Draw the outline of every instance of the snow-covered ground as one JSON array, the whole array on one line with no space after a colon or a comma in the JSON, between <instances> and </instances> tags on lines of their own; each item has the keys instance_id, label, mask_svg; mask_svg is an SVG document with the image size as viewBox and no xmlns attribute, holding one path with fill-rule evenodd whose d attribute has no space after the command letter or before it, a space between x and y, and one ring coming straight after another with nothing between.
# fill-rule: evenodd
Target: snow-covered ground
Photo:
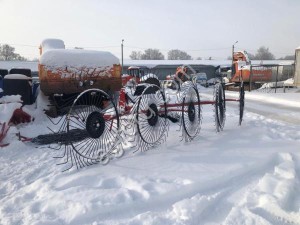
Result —
<instances>
[{"instance_id":1,"label":"snow-covered ground","mask_svg":"<svg viewBox=\"0 0 300 225\"><path fill-rule=\"evenodd\" d=\"M140 224L226 224L230 225L251 224L273 224L277 225L292 224L300 224L300 94L294 93L281 94L251 93L246 92L246 110L242 126L238 127L238 103L227 103L225 130L219 134L215 132L212 106L202 106L203 119L200 135L190 143L181 142L177 124L171 125L166 143L153 150L133 153L129 148L123 157L112 161L107 166L95 165L79 170L74 170L62 173L61 167L56 165L57 160L51 157L55 154L51 149L17 141L14 133L18 131L32 136L47 132L46 125L50 125L43 115L35 115L36 120L30 124L12 127L5 141L12 143L8 146L0 149L0 224L7 225L27 224L29 225L72 224L76 225L127 224L135 225ZM211 98L211 92L200 89L202 100ZM235 97L237 93L228 93L227 97ZM29 113L34 108L28 108Z\"/></svg>"}]
</instances>

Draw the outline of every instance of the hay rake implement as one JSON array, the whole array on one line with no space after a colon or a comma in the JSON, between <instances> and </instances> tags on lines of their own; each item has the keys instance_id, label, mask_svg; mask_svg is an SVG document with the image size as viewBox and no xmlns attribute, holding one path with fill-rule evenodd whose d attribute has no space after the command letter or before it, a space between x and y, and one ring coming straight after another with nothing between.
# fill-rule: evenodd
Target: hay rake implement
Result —
<instances>
[{"instance_id":1,"label":"hay rake implement","mask_svg":"<svg viewBox=\"0 0 300 225\"><path fill-rule=\"evenodd\" d=\"M182 139L187 142L192 141L200 132L202 117L201 107L204 105L213 105L214 111L216 131L219 132L223 130L225 123L226 101L239 102L239 126L242 122L244 107L244 87L242 82L239 89L239 99L233 99L225 98L225 94L224 85L220 82L215 84L213 98L211 101L201 101L197 85L189 81L183 83L181 89L177 93L177 99L173 102L167 102L166 91L152 82L148 83L147 81L136 86L134 91L127 92L123 95L125 88L122 88L120 98L118 104L114 101L112 97L102 90L95 88L86 90L77 95L69 106L66 114L61 116L58 122L51 122L58 128L50 134L40 135L34 138L28 138L18 134L19 140L26 142L31 142L41 145L47 145L59 153L54 157L62 160L57 165L65 165L64 170L68 170L75 166L79 169L80 168L98 163L106 164L113 158L118 158L124 155L124 147L129 145L136 151L145 151L149 149L157 147L166 140L169 129L169 122L178 123L180 128ZM129 92L134 95L130 97ZM125 99L121 96L128 96Z\"/></svg>"},{"instance_id":2,"label":"hay rake implement","mask_svg":"<svg viewBox=\"0 0 300 225\"><path fill-rule=\"evenodd\" d=\"M55 157L62 160L58 165L65 165L65 170L71 169L74 166L80 168L98 163L106 164L113 158L118 158L124 155L124 146L130 146L136 151L145 151L149 149L157 147L161 144L166 141L169 129L169 122L178 123L180 128L182 139L187 142L191 141L199 134L201 126L202 115L201 107L204 105L213 105L216 129L217 133L223 130L225 122L226 102L233 101L239 103L239 124L240 126L243 118L244 102L244 91L243 84L241 84L239 98L235 99L225 98L224 84L218 82L214 88L213 100L209 101L201 101L197 86L189 81L183 83L181 90L177 94L177 98L176 102L167 102L166 97L167 93L157 85L145 83L139 85L136 89L140 88L139 95L136 97L134 102L129 102L120 109L120 101L127 101L121 99L117 105L108 94L99 89L89 89L79 94L70 107L68 113L62 117L59 123L57 131L47 135L41 135L32 139L24 138L23 141L30 141L42 145L49 145L49 147L56 150L59 154Z\"/></svg>"},{"instance_id":3,"label":"hay rake implement","mask_svg":"<svg viewBox=\"0 0 300 225\"><path fill-rule=\"evenodd\" d=\"M26 142L31 142L41 145L46 145L59 153L54 157L62 160L57 165L65 165L64 170L68 170L75 166L79 169L80 168L98 163L106 164L113 158L118 158L124 155L124 147L129 145L136 151L145 151L149 149L157 147L166 140L169 129L169 122L178 123L180 128L182 139L187 142L192 141L200 132L202 116L201 106L206 105L213 105L214 111L216 131L219 132L223 130L225 123L226 101L233 101L239 103L239 126L242 122L244 107L244 87L242 82L240 86L238 99L225 98L224 84L217 82L214 88L213 100L209 101L201 101L197 85L189 81L183 83L175 102L167 102L166 97L167 93L161 88L155 84L144 83L137 86L135 92L135 101L126 99L120 99L117 105L111 96L99 89L88 89L80 93L69 107L67 113L60 118L58 122L51 122L58 128L50 134L40 135L34 138L28 138L18 134L19 140Z\"/></svg>"}]
</instances>

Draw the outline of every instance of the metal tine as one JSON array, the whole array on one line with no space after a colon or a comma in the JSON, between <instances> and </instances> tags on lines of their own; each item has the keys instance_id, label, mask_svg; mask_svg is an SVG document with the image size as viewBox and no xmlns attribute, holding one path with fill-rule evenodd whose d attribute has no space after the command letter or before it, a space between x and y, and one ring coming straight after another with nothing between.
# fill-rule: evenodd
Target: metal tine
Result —
<instances>
[{"instance_id":1,"label":"metal tine","mask_svg":"<svg viewBox=\"0 0 300 225\"><path fill-rule=\"evenodd\" d=\"M64 158L66 154L66 150L65 148L63 155L61 156L55 156L52 158Z\"/></svg>"},{"instance_id":2,"label":"metal tine","mask_svg":"<svg viewBox=\"0 0 300 225\"><path fill-rule=\"evenodd\" d=\"M53 125L58 125L63 118L63 116L61 117L57 123L53 122L53 119L46 114L45 114L50 121Z\"/></svg>"},{"instance_id":3,"label":"metal tine","mask_svg":"<svg viewBox=\"0 0 300 225\"><path fill-rule=\"evenodd\" d=\"M67 152L67 156L65 161L61 163L56 164L59 165L67 164L69 159L69 149L68 151L67 147L65 147L65 152Z\"/></svg>"}]
</instances>

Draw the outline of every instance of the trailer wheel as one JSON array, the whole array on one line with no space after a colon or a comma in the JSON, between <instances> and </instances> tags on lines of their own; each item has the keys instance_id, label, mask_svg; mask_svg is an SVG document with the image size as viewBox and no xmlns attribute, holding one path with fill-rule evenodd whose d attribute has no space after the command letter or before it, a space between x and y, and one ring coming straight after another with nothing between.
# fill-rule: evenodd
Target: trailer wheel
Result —
<instances>
[{"instance_id":1,"label":"trailer wheel","mask_svg":"<svg viewBox=\"0 0 300 225\"><path fill-rule=\"evenodd\" d=\"M223 130L225 123L225 117L226 119L225 111L226 113L225 96L224 89L221 83L217 83L215 86L214 93L214 99L215 103L214 107L215 115L215 119L216 131L219 132Z\"/></svg>"},{"instance_id":2,"label":"trailer wheel","mask_svg":"<svg viewBox=\"0 0 300 225\"><path fill-rule=\"evenodd\" d=\"M239 125L241 126L243 119L244 110L245 98L245 93L244 86L243 82L241 82L239 90Z\"/></svg>"}]
</instances>

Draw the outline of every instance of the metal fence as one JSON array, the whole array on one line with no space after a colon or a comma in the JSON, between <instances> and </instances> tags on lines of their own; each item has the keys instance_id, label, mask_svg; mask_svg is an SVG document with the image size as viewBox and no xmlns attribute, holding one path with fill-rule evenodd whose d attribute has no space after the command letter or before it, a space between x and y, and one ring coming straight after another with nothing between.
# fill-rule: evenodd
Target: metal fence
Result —
<instances>
[{"instance_id":1,"label":"metal fence","mask_svg":"<svg viewBox=\"0 0 300 225\"><path fill-rule=\"evenodd\" d=\"M291 86L292 84L286 80L293 78L294 74L294 67L291 65L251 65L250 71L249 84L249 91L254 90L266 92L274 92L276 93L278 88L283 88L285 91L285 88Z\"/></svg>"}]
</instances>

